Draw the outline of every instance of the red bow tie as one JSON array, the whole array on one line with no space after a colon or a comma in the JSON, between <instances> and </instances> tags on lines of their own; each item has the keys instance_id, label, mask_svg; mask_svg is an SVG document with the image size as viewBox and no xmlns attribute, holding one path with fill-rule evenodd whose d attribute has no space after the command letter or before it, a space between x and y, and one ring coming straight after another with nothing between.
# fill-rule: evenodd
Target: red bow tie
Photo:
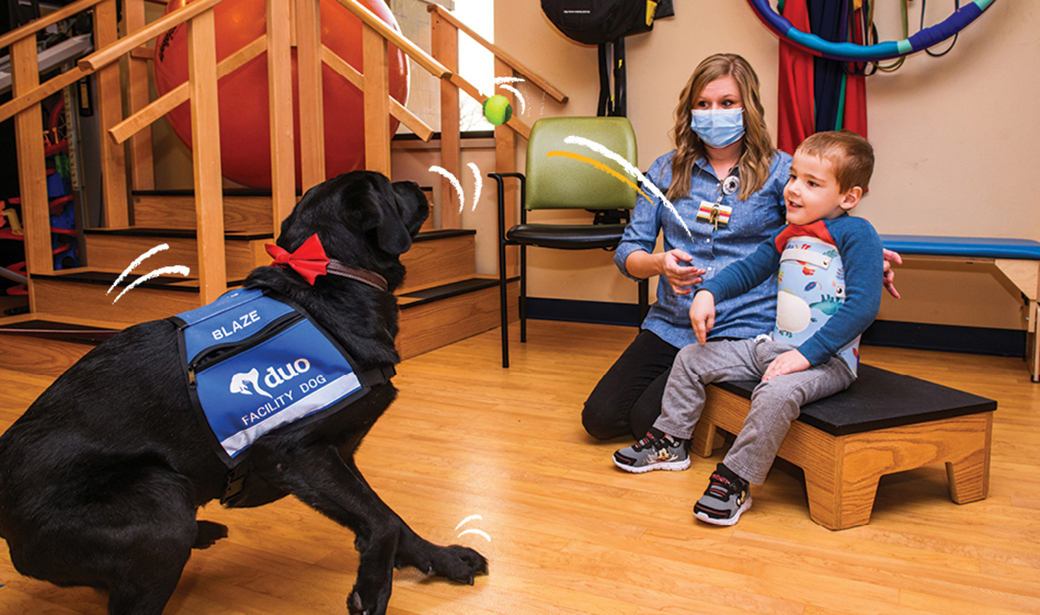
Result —
<instances>
[{"instance_id":1,"label":"red bow tie","mask_svg":"<svg viewBox=\"0 0 1040 615\"><path fill-rule=\"evenodd\" d=\"M317 234L313 234L298 249L291 253L274 244L265 244L266 251L274 258L272 266L290 267L306 279L309 284L314 285L317 276L326 274L330 260L327 256Z\"/></svg>"}]
</instances>

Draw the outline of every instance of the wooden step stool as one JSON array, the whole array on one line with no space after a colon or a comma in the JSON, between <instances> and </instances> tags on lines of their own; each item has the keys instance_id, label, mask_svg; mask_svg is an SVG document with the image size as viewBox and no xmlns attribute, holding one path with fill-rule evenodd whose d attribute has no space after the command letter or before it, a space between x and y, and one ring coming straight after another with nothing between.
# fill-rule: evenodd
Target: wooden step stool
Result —
<instances>
[{"instance_id":1,"label":"wooden step stool","mask_svg":"<svg viewBox=\"0 0 1040 615\"><path fill-rule=\"evenodd\" d=\"M992 421L997 402L936 384L861 364L857 381L845 391L805 406L780 447L779 456L804 470L811 520L835 531L869 523L879 479L884 475L938 463L946 463L951 498L958 505L984 499L988 492ZM732 382L709 385L705 407L690 443L691 451L703 457L711 456L717 428L737 435L748 413L755 382Z\"/></svg>"}]
</instances>

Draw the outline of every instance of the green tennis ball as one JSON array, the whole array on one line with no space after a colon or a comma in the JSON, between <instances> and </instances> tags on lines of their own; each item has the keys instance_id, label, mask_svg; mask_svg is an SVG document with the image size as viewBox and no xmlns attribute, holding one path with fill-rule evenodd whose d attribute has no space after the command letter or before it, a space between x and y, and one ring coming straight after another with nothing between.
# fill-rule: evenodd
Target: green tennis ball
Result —
<instances>
[{"instance_id":1,"label":"green tennis ball","mask_svg":"<svg viewBox=\"0 0 1040 615\"><path fill-rule=\"evenodd\" d=\"M498 126L509 121L512 115L513 111L512 107L507 98L501 95L493 95L486 100L482 106L484 117L493 125Z\"/></svg>"}]
</instances>

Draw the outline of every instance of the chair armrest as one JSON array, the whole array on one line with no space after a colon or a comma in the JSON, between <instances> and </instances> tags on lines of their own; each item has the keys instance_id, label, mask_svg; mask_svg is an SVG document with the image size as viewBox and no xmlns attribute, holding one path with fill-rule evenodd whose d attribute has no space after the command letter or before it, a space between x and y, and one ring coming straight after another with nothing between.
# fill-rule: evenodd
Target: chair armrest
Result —
<instances>
[{"instance_id":1,"label":"chair armrest","mask_svg":"<svg viewBox=\"0 0 1040 615\"><path fill-rule=\"evenodd\" d=\"M526 179L524 174L513 172L508 173L490 173L486 176L495 180L497 185L498 228L499 238L500 243L505 239L505 227L504 178L514 178L520 181L521 194L520 203L521 223L526 221L526 212L525 208L526 198Z\"/></svg>"}]
</instances>

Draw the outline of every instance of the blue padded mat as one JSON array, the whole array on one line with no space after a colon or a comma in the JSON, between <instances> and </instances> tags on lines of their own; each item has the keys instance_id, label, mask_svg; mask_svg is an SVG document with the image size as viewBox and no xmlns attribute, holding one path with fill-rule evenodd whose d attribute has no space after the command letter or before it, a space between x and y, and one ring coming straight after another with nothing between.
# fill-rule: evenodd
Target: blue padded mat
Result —
<instances>
[{"instance_id":1,"label":"blue padded mat","mask_svg":"<svg viewBox=\"0 0 1040 615\"><path fill-rule=\"evenodd\" d=\"M1018 239L903 235L881 234L884 247L902 254L917 255L950 256L986 258L1000 258L1040 260L1040 242L1032 240Z\"/></svg>"}]
</instances>

